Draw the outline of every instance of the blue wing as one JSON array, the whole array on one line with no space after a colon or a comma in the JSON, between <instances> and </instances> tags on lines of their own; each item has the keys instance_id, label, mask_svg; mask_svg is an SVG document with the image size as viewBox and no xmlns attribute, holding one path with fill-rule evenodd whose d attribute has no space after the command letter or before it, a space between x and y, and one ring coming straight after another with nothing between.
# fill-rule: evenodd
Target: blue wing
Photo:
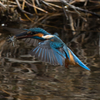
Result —
<instances>
[{"instance_id":1,"label":"blue wing","mask_svg":"<svg viewBox=\"0 0 100 100\"><path fill-rule=\"evenodd\" d=\"M46 40L46 41L39 43L39 45L29 53L34 56L40 60L44 62L51 63L49 64L55 65L59 65L63 66L65 63L65 57L62 55L63 54L58 52L63 52L63 50L61 48L59 49L58 50L51 47L52 45L50 44L52 44L50 40Z\"/></svg>"},{"instance_id":2,"label":"blue wing","mask_svg":"<svg viewBox=\"0 0 100 100\"><path fill-rule=\"evenodd\" d=\"M87 70L91 70L83 63L81 62L83 61L79 60L79 59L67 46L64 48L69 59L69 61L73 62L74 64L74 62L80 66ZM66 49L65 50L65 48L66 48Z\"/></svg>"},{"instance_id":3,"label":"blue wing","mask_svg":"<svg viewBox=\"0 0 100 100\"><path fill-rule=\"evenodd\" d=\"M42 33L45 35L50 35L50 33L49 33L43 29L41 28L31 28L29 29L23 29L25 30L33 32Z\"/></svg>"}]
</instances>

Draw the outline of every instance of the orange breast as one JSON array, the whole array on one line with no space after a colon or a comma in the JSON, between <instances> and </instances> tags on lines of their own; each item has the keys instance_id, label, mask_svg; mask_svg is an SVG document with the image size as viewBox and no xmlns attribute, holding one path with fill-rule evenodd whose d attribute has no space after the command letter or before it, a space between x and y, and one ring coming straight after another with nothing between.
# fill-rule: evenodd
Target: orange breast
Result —
<instances>
[{"instance_id":1,"label":"orange breast","mask_svg":"<svg viewBox=\"0 0 100 100\"><path fill-rule=\"evenodd\" d=\"M68 58L66 59L65 60L65 67L68 68L68 65L80 66L79 67L81 66L77 63L75 61L74 63L70 60Z\"/></svg>"},{"instance_id":2,"label":"orange breast","mask_svg":"<svg viewBox=\"0 0 100 100\"><path fill-rule=\"evenodd\" d=\"M69 60L69 58L65 59L65 67L68 68L69 63L70 65L79 66L79 64L75 62L74 58L70 51L71 50L68 50L70 58Z\"/></svg>"},{"instance_id":3,"label":"orange breast","mask_svg":"<svg viewBox=\"0 0 100 100\"><path fill-rule=\"evenodd\" d=\"M69 63L74 65L75 63L75 61L72 54L71 54L70 50L68 50L70 58L69 61Z\"/></svg>"}]
</instances>

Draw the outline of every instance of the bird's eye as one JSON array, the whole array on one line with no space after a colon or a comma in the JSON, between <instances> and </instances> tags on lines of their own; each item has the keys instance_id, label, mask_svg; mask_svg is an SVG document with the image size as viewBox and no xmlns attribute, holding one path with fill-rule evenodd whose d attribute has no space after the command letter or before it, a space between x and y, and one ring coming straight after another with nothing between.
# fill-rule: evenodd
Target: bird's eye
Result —
<instances>
[{"instance_id":1,"label":"bird's eye","mask_svg":"<svg viewBox=\"0 0 100 100\"><path fill-rule=\"evenodd\" d=\"M27 34L31 35L35 34L31 31L27 32Z\"/></svg>"}]
</instances>

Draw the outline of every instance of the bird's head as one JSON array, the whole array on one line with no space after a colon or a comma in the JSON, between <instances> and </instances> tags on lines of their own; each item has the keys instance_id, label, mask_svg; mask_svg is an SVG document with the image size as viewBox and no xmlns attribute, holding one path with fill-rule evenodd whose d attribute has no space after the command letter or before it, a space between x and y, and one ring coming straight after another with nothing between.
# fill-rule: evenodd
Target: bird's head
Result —
<instances>
[{"instance_id":1,"label":"bird's head","mask_svg":"<svg viewBox=\"0 0 100 100\"><path fill-rule=\"evenodd\" d=\"M51 34L49 33L43 29L41 28L29 28L31 29L26 29L25 28L26 32L21 33L17 35L16 34L16 38L20 39L25 38L31 38L43 40L46 38L42 38L43 36Z\"/></svg>"}]
</instances>

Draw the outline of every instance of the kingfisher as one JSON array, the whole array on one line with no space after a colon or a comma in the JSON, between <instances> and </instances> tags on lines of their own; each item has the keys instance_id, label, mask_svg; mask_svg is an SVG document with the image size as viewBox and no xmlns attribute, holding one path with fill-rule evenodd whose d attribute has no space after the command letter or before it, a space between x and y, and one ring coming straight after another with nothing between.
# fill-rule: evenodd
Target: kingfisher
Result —
<instances>
[{"instance_id":1,"label":"kingfisher","mask_svg":"<svg viewBox=\"0 0 100 100\"><path fill-rule=\"evenodd\" d=\"M26 32L21 33L14 36L14 38L18 39L27 38L31 38L39 40L39 42L38 46L37 46L33 49L32 49L30 53L33 57L34 56L40 60L44 62L48 63L52 65L56 65L65 66L67 69L69 65L77 66L82 67L87 70L91 70L74 54L70 49L71 48L67 48L69 47L55 34L53 35L44 30L45 29L39 28L29 28L31 29L26 29Z\"/></svg>"}]
</instances>

